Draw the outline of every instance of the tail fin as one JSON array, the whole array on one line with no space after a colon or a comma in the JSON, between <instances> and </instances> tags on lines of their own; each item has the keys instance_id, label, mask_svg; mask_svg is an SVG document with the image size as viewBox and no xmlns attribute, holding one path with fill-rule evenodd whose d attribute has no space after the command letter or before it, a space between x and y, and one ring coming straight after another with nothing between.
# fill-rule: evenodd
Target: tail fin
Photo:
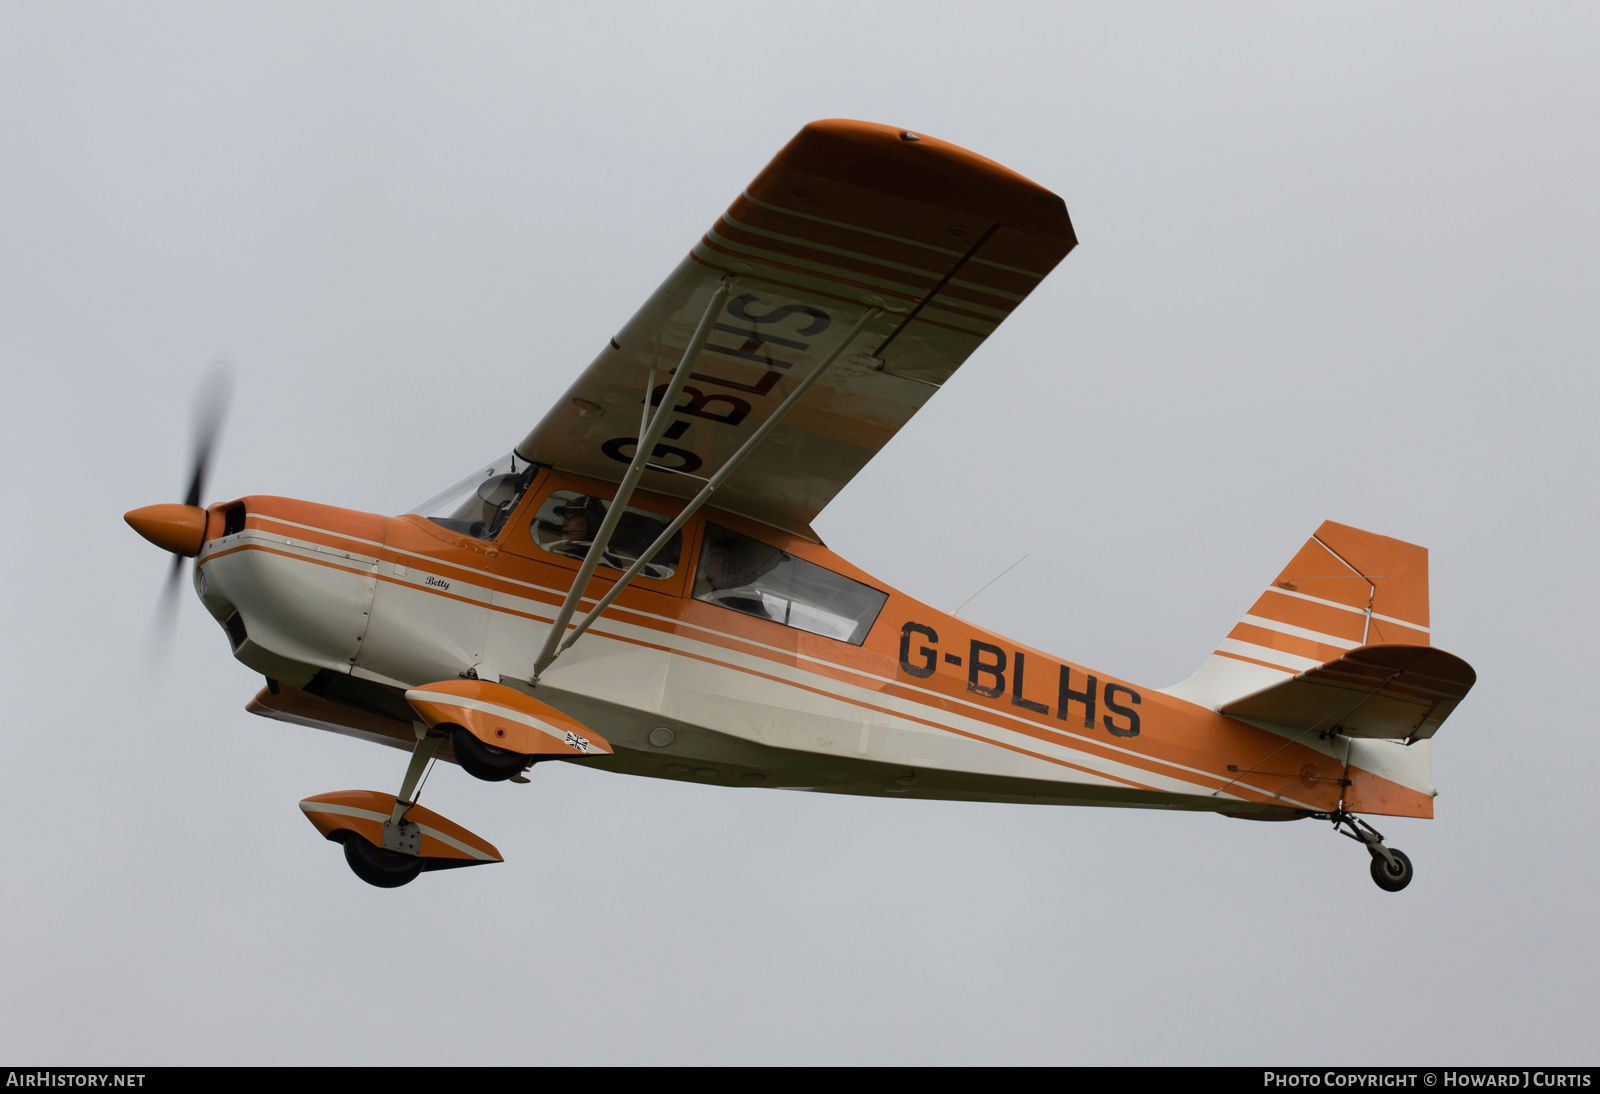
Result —
<instances>
[{"instance_id":1,"label":"tail fin","mask_svg":"<svg viewBox=\"0 0 1600 1094\"><path fill-rule=\"evenodd\" d=\"M1193 676L1162 691L1212 709L1282 682L1302 672L1339 658L1355 647L1379 644L1430 647L1427 549L1330 521L1323 523Z\"/></svg>"}]
</instances>

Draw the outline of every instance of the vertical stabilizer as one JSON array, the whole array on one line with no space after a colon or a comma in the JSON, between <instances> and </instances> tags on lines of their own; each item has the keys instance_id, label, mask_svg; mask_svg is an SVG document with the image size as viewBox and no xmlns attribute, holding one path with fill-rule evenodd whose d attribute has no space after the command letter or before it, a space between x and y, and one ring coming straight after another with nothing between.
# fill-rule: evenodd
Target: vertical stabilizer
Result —
<instances>
[{"instance_id":1,"label":"vertical stabilizer","mask_svg":"<svg viewBox=\"0 0 1600 1094\"><path fill-rule=\"evenodd\" d=\"M1328 520L1307 541L1193 676L1162 691L1212 709L1282 682L1367 644L1430 646L1427 549Z\"/></svg>"}]
</instances>

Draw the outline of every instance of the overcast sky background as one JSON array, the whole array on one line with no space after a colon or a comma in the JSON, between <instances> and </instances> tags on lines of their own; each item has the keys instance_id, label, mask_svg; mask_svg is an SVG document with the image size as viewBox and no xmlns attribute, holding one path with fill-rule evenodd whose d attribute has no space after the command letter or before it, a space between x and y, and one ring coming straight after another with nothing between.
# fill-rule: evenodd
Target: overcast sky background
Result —
<instances>
[{"instance_id":1,"label":"overcast sky background","mask_svg":"<svg viewBox=\"0 0 1600 1094\"><path fill-rule=\"evenodd\" d=\"M1600 271L1600 10L1592 5L1155 5L810 3L802 5L73 4L0 2L0 453L7 469L1 647L13 704L0 765L0 1058L13 1063L1596 1063L1596 478ZM1437 820L1379 822L1417 866L1409 890L1379 892L1361 850L1317 822L1256 826L1211 816L846 798L672 784L545 765L521 788L437 770L427 804L498 844L506 865L424 877L397 892L362 885L295 808L310 793L399 784L403 754L245 714L259 685L188 591L166 669L152 672L144 650L167 559L122 524L125 509L181 498L193 386L219 351L236 361L240 387L207 500L267 492L398 513L514 445L768 159L807 121L840 115L906 126L970 147L1064 195L1082 244L817 522L831 547L885 581L950 610L1023 553L1029 554L963 614L1010 637L1154 687L1186 677L1324 518L1431 548L1434 642L1473 663L1480 683L1436 738Z\"/></svg>"}]
</instances>

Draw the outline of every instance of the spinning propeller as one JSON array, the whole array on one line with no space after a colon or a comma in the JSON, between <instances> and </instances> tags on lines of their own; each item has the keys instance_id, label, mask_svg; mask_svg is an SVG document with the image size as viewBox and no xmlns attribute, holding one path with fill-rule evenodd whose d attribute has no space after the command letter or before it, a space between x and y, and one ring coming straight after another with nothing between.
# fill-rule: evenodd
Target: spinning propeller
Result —
<instances>
[{"instance_id":1,"label":"spinning propeller","mask_svg":"<svg viewBox=\"0 0 1600 1094\"><path fill-rule=\"evenodd\" d=\"M194 400L193 449L188 489L183 504L158 504L133 510L125 514L126 522L144 538L173 554L173 562L157 606L157 631L164 635L170 633L175 617L176 598L184 558L197 555L204 542L207 514L202 505L205 483L214 449L233 394L234 380L232 367L224 361L218 361L207 372L197 387Z\"/></svg>"}]
</instances>

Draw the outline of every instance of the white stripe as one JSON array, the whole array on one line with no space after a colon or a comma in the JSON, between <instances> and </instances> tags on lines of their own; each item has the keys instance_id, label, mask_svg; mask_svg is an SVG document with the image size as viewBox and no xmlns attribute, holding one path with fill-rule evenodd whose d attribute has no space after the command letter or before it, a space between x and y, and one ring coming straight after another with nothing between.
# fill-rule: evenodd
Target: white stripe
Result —
<instances>
[{"instance_id":1,"label":"white stripe","mask_svg":"<svg viewBox=\"0 0 1600 1094\"><path fill-rule=\"evenodd\" d=\"M1218 652L1234 653L1256 660L1283 667L1296 673L1321 666L1324 662L1311 658L1307 658L1232 638L1228 638L1219 643Z\"/></svg>"},{"instance_id":2,"label":"white stripe","mask_svg":"<svg viewBox=\"0 0 1600 1094\"><path fill-rule=\"evenodd\" d=\"M453 571L463 572L481 577L484 572L464 565L446 562L434 556L406 550L346 533L317 526L306 525L266 514L251 514L255 519L313 532L378 548L385 553L420 560L431 565L443 565ZM280 542L287 542L286 537L261 529L251 529L240 535L248 535L252 530L260 536L270 537ZM404 575L408 580L421 585L420 577L434 572L430 570L415 578L409 574ZM529 584L508 578L503 578L517 584ZM464 580L456 577L447 577L452 582Z\"/></svg>"},{"instance_id":3,"label":"white stripe","mask_svg":"<svg viewBox=\"0 0 1600 1094\"><path fill-rule=\"evenodd\" d=\"M250 514L257 519L278 523L294 528L315 532L335 538L380 549L385 548L382 543L316 526L305 525L264 514ZM335 551L354 559L360 559L369 564L378 562L377 555L350 555L339 548L317 543L296 542L285 537L276 537L288 545L317 552ZM209 548L219 543L218 551L233 548L235 537L251 537L251 533L270 536L275 535L264 529L248 529L235 534L227 544L220 544L220 540L210 540L205 546Z\"/></svg>"},{"instance_id":4,"label":"white stripe","mask_svg":"<svg viewBox=\"0 0 1600 1094\"><path fill-rule=\"evenodd\" d=\"M1290 590L1275 585L1269 586L1266 591L1289 597L1297 598L1363 616L1367 614L1365 609L1359 608L1296 591ZM1426 634L1430 633L1430 628L1419 624L1373 612L1372 618L1394 623Z\"/></svg>"},{"instance_id":5,"label":"white stripe","mask_svg":"<svg viewBox=\"0 0 1600 1094\"><path fill-rule=\"evenodd\" d=\"M323 527L302 524L266 514L254 513L248 515L260 520L269 521L290 527L317 532L327 535L378 548L385 549L385 545L380 542L366 539L343 532L334 531ZM409 554L411 552L399 552Z\"/></svg>"},{"instance_id":6,"label":"white stripe","mask_svg":"<svg viewBox=\"0 0 1600 1094\"><path fill-rule=\"evenodd\" d=\"M268 543L298 558L315 558L325 565L355 573L371 575L378 571L379 558L356 554L322 544L292 538L255 529L242 533L238 533L239 542L231 542L214 551L204 552L197 559L197 564L204 565L217 555L232 552L245 547Z\"/></svg>"},{"instance_id":7,"label":"white stripe","mask_svg":"<svg viewBox=\"0 0 1600 1094\"><path fill-rule=\"evenodd\" d=\"M301 801L300 806L304 812L346 816L369 820L382 824L390 819L390 815L354 807L324 802ZM418 824L421 833L480 861L497 861L494 857L478 849L425 825Z\"/></svg>"},{"instance_id":8,"label":"white stripe","mask_svg":"<svg viewBox=\"0 0 1600 1094\"><path fill-rule=\"evenodd\" d=\"M501 705L448 693L429 691L422 689L413 689L406 692L407 701L417 700L430 701L447 705L452 705L517 722L539 730L564 743L568 730L560 728L526 713Z\"/></svg>"},{"instance_id":9,"label":"white stripe","mask_svg":"<svg viewBox=\"0 0 1600 1094\"><path fill-rule=\"evenodd\" d=\"M306 813L319 812L334 815L348 816L375 821L381 824L389 819L389 814L381 813L349 806L323 802L301 801L300 806Z\"/></svg>"},{"instance_id":10,"label":"white stripe","mask_svg":"<svg viewBox=\"0 0 1600 1094\"><path fill-rule=\"evenodd\" d=\"M1267 591L1281 595L1310 601L1325 606L1339 609L1365 617L1366 613L1365 609L1359 608L1292 590L1285 589L1279 586L1274 585L1268 587Z\"/></svg>"},{"instance_id":11,"label":"white stripe","mask_svg":"<svg viewBox=\"0 0 1600 1094\"><path fill-rule=\"evenodd\" d=\"M447 845L480 861L497 861L494 857L471 846L433 829L429 826L418 824L422 834Z\"/></svg>"},{"instance_id":12,"label":"white stripe","mask_svg":"<svg viewBox=\"0 0 1600 1094\"><path fill-rule=\"evenodd\" d=\"M1426 634L1431 634L1430 628L1411 622L1374 612L1372 616L1374 619L1392 623Z\"/></svg>"},{"instance_id":13,"label":"white stripe","mask_svg":"<svg viewBox=\"0 0 1600 1094\"><path fill-rule=\"evenodd\" d=\"M413 567L403 575L407 587L446 595L446 590L426 584L425 577L432 576L451 582L452 588L448 592L468 599L492 597L494 590L487 586L474 584L472 580L455 575L464 573L478 579L488 576L485 571L461 564L445 562L437 557L401 549L318 527L300 524L261 514L260 519L380 547L387 553L419 560L432 566L445 566L450 573ZM560 598L566 596L566 590L496 574L494 580L508 584L547 593ZM622 609L677 625L678 621L669 617L646 613L630 608ZM261 530L255 530L258 536L271 538L275 542L287 542L286 537ZM583 596L579 605L597 603L599 597ZM458 592L456 586L474 593L470 597L464 592ZM538 605L554 612L554 605ZM607 580L614 580L601 575L597 575Z\"/></svg>"},{"instance_id":14,"label":"white stripe","mask_svg":"<svg viewBox=\"0 0 1600 1094\"><path fill-rule=\"evenodd\" d=\"M261 529L250 529L240 535L243 541L224 545L220 550L202 554L196 561L201 565L208 563L215 554L264 545L289 548L298 559L320 554L324 565L368 576L382 576L382 565L398 566L375 557L358 569L327 560L326 552L335 549L325 548L319 552L316 546L297 542L283 535ZM475 599L487 608L493 590L456 576L456 572L463 572L479 578L485 576L482 571L443 562L452 573L440 573L413 567L401 578L405 587L446 594L447 590L426 584L426 577L433 576L449 583L448 593L469 600ZM372 542L325 529L285 521L261 515L260 519L361 543ZM384 547L385 551L439 565L439 559L413 552ZM559 591L505 578L503 580L560 595Z\"/></svg>"},{"instance_id":15,"label":"white stripe","mask_svg":"<svg viewBox=\"0 0 1600 1094\"><path fill-rule=\"evenodd\" d=\"M1247 613L1242 622L1280 633L1313 641L1347 650L1355 648L1360 645L1360 641L1343 638Z\"/></svg>"}]
</instances>

